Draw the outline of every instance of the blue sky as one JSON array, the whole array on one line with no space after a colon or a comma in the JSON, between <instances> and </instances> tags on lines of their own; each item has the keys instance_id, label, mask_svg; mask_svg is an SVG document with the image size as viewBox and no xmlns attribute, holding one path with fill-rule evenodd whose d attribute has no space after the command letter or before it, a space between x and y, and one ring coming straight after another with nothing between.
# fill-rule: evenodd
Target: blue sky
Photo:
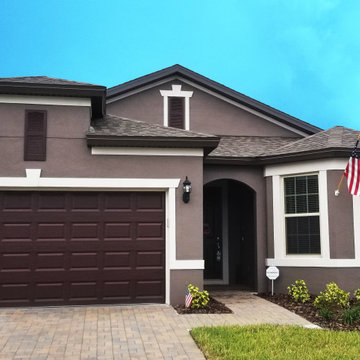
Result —
<instances>
[{"instance_id":1,"label":"blue sky","mask_svg":"<svg viewBox=\"0 0 360 360\"><path fill-rule=\"evenodd\" d=\"M278 109L325 129L337 125L360 129L360 0L206 0L57 0L0 0L0 77L44 75L98 84L110 87L177 63Z\"/></svg>"}]
</instances>

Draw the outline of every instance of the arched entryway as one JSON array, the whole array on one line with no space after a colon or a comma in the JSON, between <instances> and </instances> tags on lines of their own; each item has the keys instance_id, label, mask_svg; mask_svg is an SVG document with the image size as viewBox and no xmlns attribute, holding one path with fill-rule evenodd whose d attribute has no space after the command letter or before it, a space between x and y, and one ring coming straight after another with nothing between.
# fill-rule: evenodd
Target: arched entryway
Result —
<instances>
[{"instance_id":1,"label":"arched entryway","mask_svg":"<svg viewBox=\"0 0 360 360\"><path fill-rule=\"evenodd\" d=\"M204 280L205 285L235 285L244 289L255 290L256 285L256 240L255 221L255 191L243 183L229 179L221 179L209 183L204 186L204 257L205 261Z\"/></svg>"}]
</instances>

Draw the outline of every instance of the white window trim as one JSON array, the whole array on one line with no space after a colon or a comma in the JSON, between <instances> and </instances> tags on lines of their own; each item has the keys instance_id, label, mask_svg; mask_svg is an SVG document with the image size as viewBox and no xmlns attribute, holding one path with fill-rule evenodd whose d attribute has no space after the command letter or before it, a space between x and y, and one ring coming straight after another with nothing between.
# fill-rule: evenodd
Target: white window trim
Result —
<instances>
[{"instance_id":1,"label":"white window trim","mask_svg":"<svg viewBox=\"0 0 360 360\"><path fill-rule=\"evenodd\" d=\"M41 105L53 105L70 106L91 107L91 98L76 98L66 97L50 96L46 96L18 95L14 95L4 94L0 96L0 103L13 104L18 104Z\"/></svg>"},{"instance_id":2,"label":"white window trim","mask_svg":"<svg viewBox=\"0 0 360 360\"><path fill-rule=\"evenodd\" d=\"M98 191L110 191L115 189L119 191L164 191L166 207L165 212L166 221L165 240L166 255L165 266L165 300L166 304L170 304L170 271L183 269L192 270L204 270L204 260L177 260L176 255L176 190L180 182L179 178L166 179L112 178L41 178L41 169L26 169L26 177L0 177L0 190L38 190L51 191L55 190Z\"/></svg>"},{"instance_id":3,"label":"white window trim","mask_svg":"<svg viewBox=\"0 0 360 360\"><path fill-rule=\"evenodd\" d=\"M267 166L264 172L264 176L272 176L273 190L273 207L274 239L274 258L269 258L265 260L266 266L301 267L348 268L360 268L360 223L358 220L360 217L360 197L352 195L353 205L354 243L355 255L355 259L330 259L329 229L328 216L328 201L326 172L329 170L344 170L348 162L348 159L336 158L334 159L329 159L299 162L292 164L284 164ZM279 219L282 213L281 208L281 202L277 199L282 199L281 188L281 176L285 176L315 171L319 171L319 198L321 218L320 225L320 229L324 243L321 242L323 256L320 258L292 256L283 257L281 249L282 233L282 225ZM329 240L325 242L325 237ZM348 191L344 188L343 191Z\"/></svg>"},{"instance_id":4,"label":"white window trim","mask_svg":"<svg viewBox=\"0 0 360 360\"><path fill-rule=\"evenodd\" d=\"M192 97L193 93L193 91L182 91L181 89L182 85L172 85L172 90L160 90L160 92L164 99L163 104L164 121L163 122L164 126L168 127L168 98L171 97L181 97L185 98L185 130L190 130L190 107L189 105L190 101L190 97Z\"/></svg>"},{"instance_id":5,"label":"white window trim","mask_svg":"<svg viewBox=\"0 0 360 360\"><path fill-rule=\"evenodd\" d=\"M301 255L297 254L292 255L286 253L286 240L285 217L284 190L284 178L288 176L287 174L282 176L278 175L274 175L272 179L273 187L273 212L274 234L274 259L267 259L265 263L275 263L279 266L285 263L289 266L299 266L305 259L306 266L311 266L310 264L317 264L319 261L330 260L329 237L328 211L327 178L327 174L325 170L321 170L316 173L312 172L308 173L290 174L296 176L310 175L317 174L318 176L319 190L319 210L320 232L320 240L321 254L307 254Z\"/></svg>"}]
</instances>

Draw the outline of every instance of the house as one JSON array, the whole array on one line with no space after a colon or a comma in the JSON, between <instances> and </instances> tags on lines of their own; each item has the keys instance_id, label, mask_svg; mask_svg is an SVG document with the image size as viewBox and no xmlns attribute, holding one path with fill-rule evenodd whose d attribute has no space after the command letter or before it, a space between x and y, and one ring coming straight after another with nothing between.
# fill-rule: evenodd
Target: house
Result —
<instances>
[{"instance_id":1,"label":"house","mask_svg":"<svg viewBox=\"0 0 360 360\"><path fill-rule=\"evenodd\" d=\"M333 195L358 135L357 131L338 126L325 131L237 92L179 65L176 65L111 88L42 76L0 79L0 153L0 306L112 303L183 303L186 284L192 283L201 287L205 284L234 284L260 292L267 291L269 283L264 273L268 265L277 266L281 272L274 289L282 292L295 279L304 279L312 292L319 292L327 281L335 281L344 289L353 289L360 279L360 198L349 195L344 185L339 196Z\"/></svg>"}]
</instances>

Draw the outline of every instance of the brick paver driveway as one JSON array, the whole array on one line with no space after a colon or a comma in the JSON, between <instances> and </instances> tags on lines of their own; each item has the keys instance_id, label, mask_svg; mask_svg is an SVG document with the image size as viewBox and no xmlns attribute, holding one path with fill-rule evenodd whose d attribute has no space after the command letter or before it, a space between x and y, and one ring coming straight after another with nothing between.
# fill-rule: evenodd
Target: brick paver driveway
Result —
<instances>
[{"instance_id":1,"label":"brick paver driveway","mask_svg":"<svg viewBox=\"0 0 360 360\"><path fill-rule=\"evenodd\" d=\"M306 320L276 305L248 293L242 292L223 292L214 295L229 306L235 313L219 315L178 315L171 306L163 305L105 306L59 307L45 308L0 309L0 359L160 359L205 359L193 341L187 329L204 325L245 324L270 323L275 324L287 324L310 325Z\"/></svg>"}]
</instances>

